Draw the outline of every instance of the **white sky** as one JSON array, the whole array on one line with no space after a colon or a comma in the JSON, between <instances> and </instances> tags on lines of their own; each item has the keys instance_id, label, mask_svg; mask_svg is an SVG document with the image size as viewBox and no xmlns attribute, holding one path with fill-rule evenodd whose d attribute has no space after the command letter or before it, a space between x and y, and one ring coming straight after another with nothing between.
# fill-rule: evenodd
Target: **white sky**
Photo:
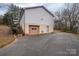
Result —
<instances>
[{"instance_id":1,"label":"white sky","mask_svg":"<svg viewBox=\"0 0 79 59\"><path fill-rule=\"evenodd\" d=\"M44 6L50 11L56 11L62 9L64 7L64 3L14 3L14 5L24 8L35 6L39 6L43 5ZM2 14L3 15L6 11L8 9L3 7L3 9L0 8L0 14ZM5 5L7 5L6 3ZM9 4L8 3L8 5L9 5Z\"/></svg>"},{"instance_id":2,"label":"white sky","mask_svg":"<svg viewBox=\"0 0 79 59\"><path fill-rule=\"evenodd\" d=\"M1 3L79 3L79 0L0 0Z\"/></svg>"},{"instance_id":3,"label":"white sky","mask_svg":"<svg viewBox=\"0 0 79 59\"><path fill-rule=\"evenodd\" d=\"M58 9L63 7L64 3L25 3L27 4L23 3L25 4L20 3L16 4L18 3L14 4L21 7L27 7L38 6L42 5L46 7L48 9L52 11L58 10Z\"/></svg>"}]
</instances>

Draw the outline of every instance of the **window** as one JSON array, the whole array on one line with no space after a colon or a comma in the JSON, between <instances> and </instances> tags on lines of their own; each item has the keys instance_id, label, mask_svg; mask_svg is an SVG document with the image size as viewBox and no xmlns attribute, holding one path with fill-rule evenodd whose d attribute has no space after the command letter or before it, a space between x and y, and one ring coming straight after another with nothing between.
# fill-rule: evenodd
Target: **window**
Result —
<instances>
[{"instance_id":1,"label":"window","mask_svg":"<svg viewBox=\"0 0 79 59\"><path fill-rule=\"evenodd\" d=\"M32 28L32 30L36 30L36 28Z\"/></svg>"}]
</instances>

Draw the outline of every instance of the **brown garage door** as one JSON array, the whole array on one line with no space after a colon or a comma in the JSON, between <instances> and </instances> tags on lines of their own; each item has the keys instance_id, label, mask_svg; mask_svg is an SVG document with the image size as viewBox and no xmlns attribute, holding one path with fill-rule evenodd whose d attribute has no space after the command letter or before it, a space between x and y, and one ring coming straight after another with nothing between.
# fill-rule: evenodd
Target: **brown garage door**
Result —
<instances>
[{"instance_id":1,"label":"brown garage door","mask_svg":"<svg viewBox=\"0 0 79 59\"><path fill-rule=\"evenodd\" d=\"M38 34L39 32L39 26L37 25L29 25L29 33L32 34Z\"/></svg>"}]
</instances>

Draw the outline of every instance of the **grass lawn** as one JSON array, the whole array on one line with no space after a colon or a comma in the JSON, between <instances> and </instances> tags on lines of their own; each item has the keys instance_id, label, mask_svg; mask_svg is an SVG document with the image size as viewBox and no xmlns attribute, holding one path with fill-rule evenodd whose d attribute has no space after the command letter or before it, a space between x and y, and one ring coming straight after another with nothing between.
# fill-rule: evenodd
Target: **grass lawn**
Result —
<instances>
[{"instance_id":1,"label":"grass lawn","mask_svg":"<svg viewBox=\"0 0 79 59\"><path fill-rule=\"evenodd\" d=\"M4 25L0 25L0 48L4 47L5 45L9 44L15 40L14 36L10 34L9 35L10 29L9 27Z\"/></svg>"}]
</instances>

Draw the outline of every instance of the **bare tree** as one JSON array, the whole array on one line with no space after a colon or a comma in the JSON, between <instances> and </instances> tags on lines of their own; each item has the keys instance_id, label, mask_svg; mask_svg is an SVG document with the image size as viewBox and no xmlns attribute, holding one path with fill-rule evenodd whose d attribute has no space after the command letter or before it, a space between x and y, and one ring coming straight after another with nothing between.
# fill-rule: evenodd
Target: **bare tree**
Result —
<instances>
[{"instance_id":1,"label":"bare tree","mask_svg":"<svg viewBox=\"0 0 79 59\"><path fill-rule=\"evenodd\" d=\"M64 31L77 32L78 30L77 30L78 29L78 25L79 25L79 3L70 3L70 4L65 4L65 8L63 9L63 11L61 11L61 14L60 17L57 15L60 21L61 20L61 23L58 24L61 24L63 26L64 25L64 29L63 29ZM60 28L60 25L59 25ZM60 18L61 17L61 18Z\"/></svg>"}]
</instances>

